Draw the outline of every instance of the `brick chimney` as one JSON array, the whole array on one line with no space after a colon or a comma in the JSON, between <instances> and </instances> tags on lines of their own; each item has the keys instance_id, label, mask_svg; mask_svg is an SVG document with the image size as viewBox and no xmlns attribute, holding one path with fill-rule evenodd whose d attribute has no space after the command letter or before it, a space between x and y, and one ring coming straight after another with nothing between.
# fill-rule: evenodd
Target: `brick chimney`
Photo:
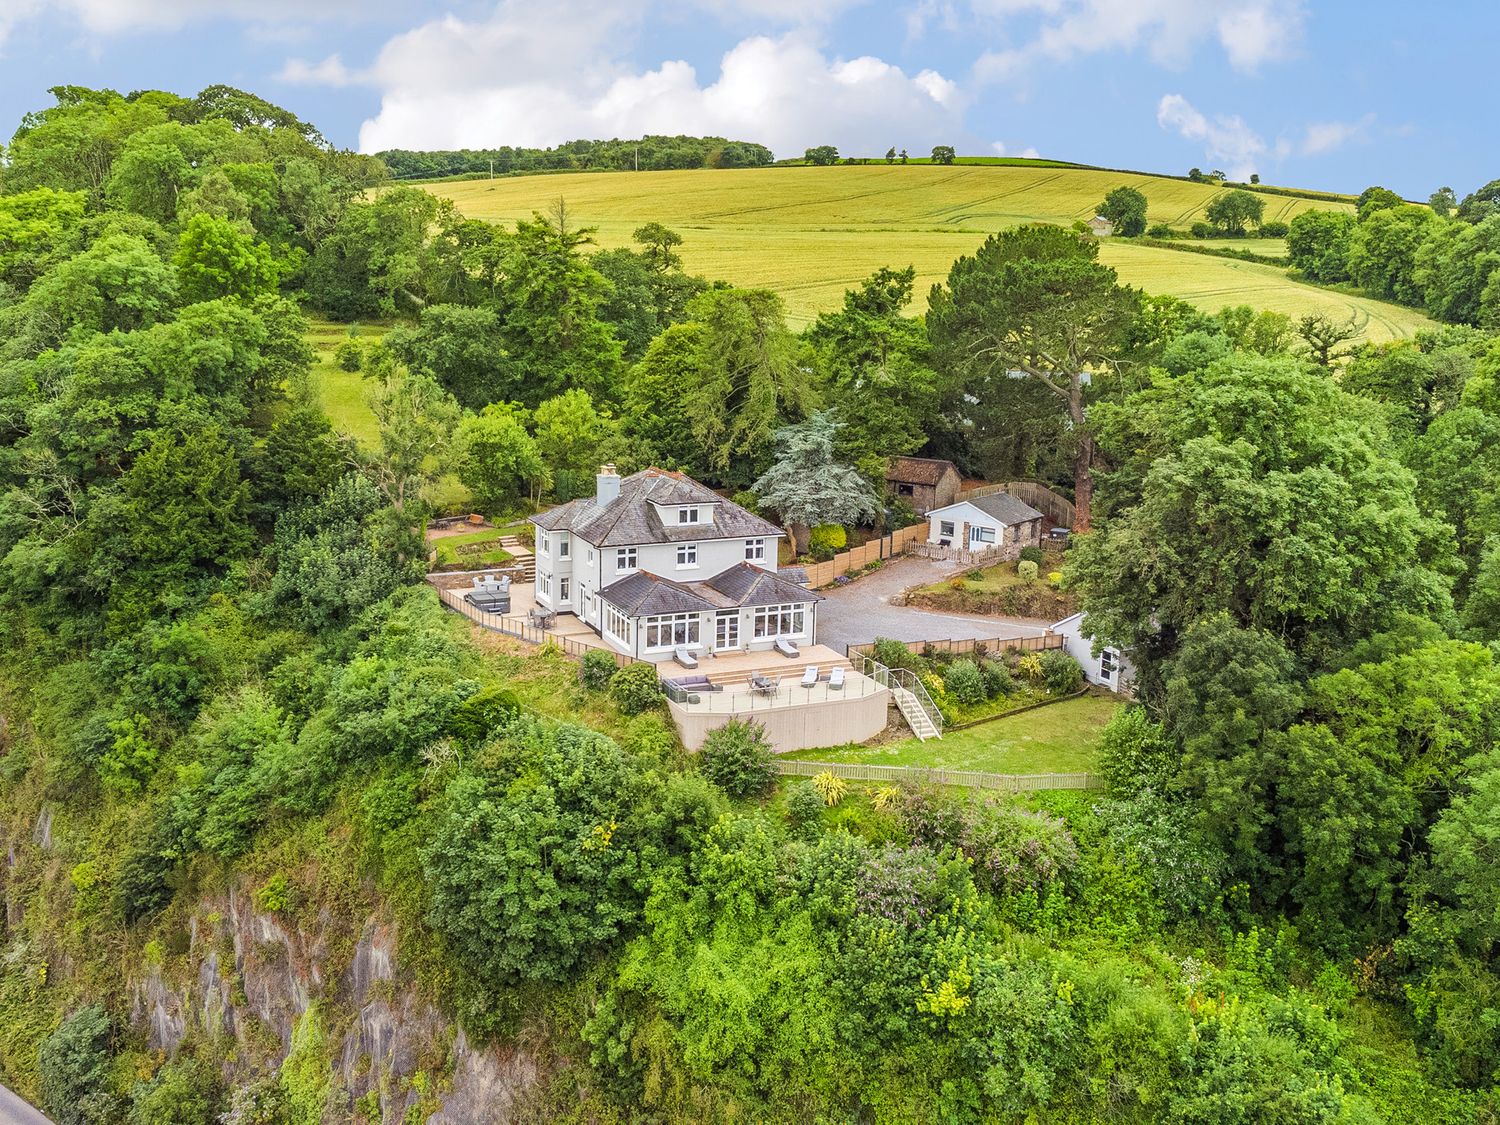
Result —
<instances>
[{"instance_id":1,"label":"brick chimney","mask_svg":"<svg viewBox=\"0 0 1500 1125\"><path fill-rule=\"evenodd\" d=\"M607 463L600 466L596 479L596 504L602 507L607 505L619 497L621 486L621 480L613 463Z\"/></svg>"}]
</instances>

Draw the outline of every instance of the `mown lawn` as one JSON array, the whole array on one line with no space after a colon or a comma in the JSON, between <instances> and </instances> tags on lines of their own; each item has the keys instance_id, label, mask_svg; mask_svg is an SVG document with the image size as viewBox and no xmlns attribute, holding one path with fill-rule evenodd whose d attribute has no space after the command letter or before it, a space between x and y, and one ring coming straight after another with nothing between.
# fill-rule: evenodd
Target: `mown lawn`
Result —
<instances>
[{"instance_id":1,"label":"mown lawn","mask_svg":"<svg viewBox=\"0 0 1500 1125\"><path fill-rule=\"evenodd\" d=\"M508 551L498 545L499 539L510 532L502 528L490 528L454 536L446 536L433 542L437 555L437 564L441 566L460 562L477 566L498 565L512 560L514 556ZM496 544L489 550L475 553L458 551L458 547L486 543Z\"/></svg>"},{"instance_id":2,"label":"mown lawn","mask_svg":"<svg viewBox=\"0 0 1500 1125\"><path fill-rule=\"evenodd\" d=\"M786 756L806 760L958 769L1020 774L1090 771L1093 767L1095 752L1102 730L1122 704L1113 696L1089 694L963 730L947 733L942 738L923 742L914 738L875 746L852 746L798 751Z\"/></svg>"},{"instance_id":3,"label":"mown lawn","mask_svg":"<svg viewBox=\"0 0 1500 1125\"><path fill-rule=\"evenodd\" d=\"M377 439L376 420L365 399L366 386L361 372L347 372L340 369L333 360L334 349L343 341L350 338L349 325L314 318L306 339L318 356L313 370L317 381L320 404L336 431L354 436L362 445L373 446ZM366 344L376 342L385 334L388 326L360 324L356 340Z\"/></svg>"}]
</instances>

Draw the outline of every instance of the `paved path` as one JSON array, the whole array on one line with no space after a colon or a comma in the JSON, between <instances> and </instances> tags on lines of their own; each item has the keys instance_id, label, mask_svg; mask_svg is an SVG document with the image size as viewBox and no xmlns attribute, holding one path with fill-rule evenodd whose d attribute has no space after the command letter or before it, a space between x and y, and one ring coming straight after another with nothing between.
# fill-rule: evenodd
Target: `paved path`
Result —
<instances>
[{"instance_id":1,"label":"paved path","mask_svg":"<svg viewBox=\"0 0 1500 1125\"><path fill-rule=\"evenodd\" d=\"M51 1125L50 1120L4 1086L0 1084L0 1125Z\"/></svg>"},{"instance_id":2,"label":"paved path","mask_svg":"<svg viewBox=\"0 0 1500 1125\"><path fill-rule=\"evenodd\" d=\"M1043 635L1047 623L1018 618L941 613L915 608L890 605L890 598L909 586L934 582L954 572L953 562L905 556L888 562L881 570L864 576L847 586L825 590L826 600L818 606L817 640L843 653L847 644L872 642L877 636L910 641Z\"/></svg>"}]
</instances>

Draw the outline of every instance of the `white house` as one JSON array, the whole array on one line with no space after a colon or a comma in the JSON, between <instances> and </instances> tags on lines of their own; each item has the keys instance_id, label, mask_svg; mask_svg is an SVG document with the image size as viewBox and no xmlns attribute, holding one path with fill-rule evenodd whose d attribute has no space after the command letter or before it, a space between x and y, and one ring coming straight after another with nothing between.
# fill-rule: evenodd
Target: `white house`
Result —
<instances>
[{"instance_id":1,"label":"white house","mask_svg":"<svg viewBox=\"0 0 1500 1125\"><path fill-rule=\"evenodd\" d=\"M1112 220L1097 214L1086 222L1090 233L1097 237L1108 237L1114 234L1115 225Z\"/></svg>"},{"instance_id":2,"label":"white house","mask_svg":"<svg viewBox=\"0 0 1500 1125\"><path fill-rule=\"evenodd\" d=\"M1005 492L960 501L929 511L928 518L930 527L928 541L930 545L973 551L982 551L1004 545L1035 546L1041 543L1042 514L1016 497Z\"/></svg>"},{"instance_id":3,"label":"white house","mask_svg":"<svg viewBox=\"0 0 1500 1125\"><path fill-rule=\"evenodd\" d=\"M1087 681L1117 692L1129 693L1134 679L1134 670L1128 659L1115 648L1103 647L1096 656L1093 650L1093 638L1082 631L1083 614L1079 612L1053 624L1050 630L1065 637L1064 650L1082 666Z\"/></svg>"},{"instance_id":4,"label":"white house","mask_svg":"<svg viewBox=\"0 0 1500 1125\"><path fill-rule=\"evenodd\" d=\"M597 476L595 496L578 499L530 518L536 529L536 602L556 612L576 614L616 650L646 660L669 659L678 648L701 653L770 649L779 641L813 644L819 595L806 589L801 570L778 571L778 546L783 530L680 473L651 468L622 479L611 465L604 465Z\"/></svg>"}]
</instances>

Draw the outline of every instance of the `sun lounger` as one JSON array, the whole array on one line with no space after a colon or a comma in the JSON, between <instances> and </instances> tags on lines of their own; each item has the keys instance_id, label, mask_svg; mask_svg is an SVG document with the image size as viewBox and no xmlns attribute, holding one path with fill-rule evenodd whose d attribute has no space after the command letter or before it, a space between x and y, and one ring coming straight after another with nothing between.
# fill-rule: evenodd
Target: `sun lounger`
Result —
<instances>
[{"instance_id":1,"label":"sun lounger","mask_svg":"<svg viewBox=\"0 0 1500 1125\"><path fill-rule=\"evenodd\" d=\"M697 668L699 662L696 656L688 649L684 647L678 647L674 649L673 658L676 663L685 668L692 669Z\"/></svg>"},{"instance_id":2,"label":"sun lounger","mask_svg":"<svg viewBox=\"0 0 1500 1125\"><path fill-rule=\"evenodd\" d=\"M844 686L846 670L841 666L836 666L831 671L829 677L828 685L831 690L842 690Z\"/></svg>"},{"instance_id":3,"label":"sun lounger","mask_svg":"<svg viewBox=\"0 0 1500 1125\"><path fill-rule=\"evenodd\" d=\"M778 638L774 643L775 651L784 656L790 659L796 659L799 655L799 649L795 642L784 638Z\"/></svg>"},{"instance_id":4,"label":"sun lounger","mask_svg":"<svg viewBox=\"0 0 1500 1125\"><path fill-rule=\"evenodd\" d=\"M808 665L805 669L800 686L808 689L817 683L819 676L817 665Z\"/></svg>"}]
</instances>

